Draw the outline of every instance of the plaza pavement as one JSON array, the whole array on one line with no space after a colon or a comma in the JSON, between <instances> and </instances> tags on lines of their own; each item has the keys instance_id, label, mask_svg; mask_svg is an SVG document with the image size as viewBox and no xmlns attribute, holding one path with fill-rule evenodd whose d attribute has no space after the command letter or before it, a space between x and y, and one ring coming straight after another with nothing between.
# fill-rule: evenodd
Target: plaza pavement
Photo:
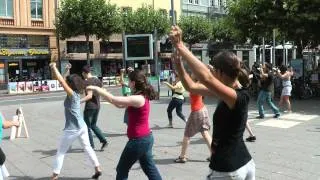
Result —
<instances>
[{"instance_id":1,"label":"plaza pavement","mask_svg":"<svg viewBox=\"0 0 320 180\"><path fill-rule=\"evenodd\" d=\"M310 100L292 102L295 113L291 114L283 114L280 119L274 120L270 111L262 121L254 118L257 114L254 99L250 105L249 120L257 139L255 143L246 143L249 150L256 164L256 179L283 180L299 179L316 180L320 179L320 100L315 98ZM62 98L51 101L47 99L22 103L24 113L30 135L30 139L20 138L13 141L9 141L10 130L4 130L3 140L1 146L7 156L6 165L11 176L7 179L27 180L32 179L42 180L48 179L52 172L52 166L59 138L62 134L64 124L63 103ZM185 164L176 164L172 161L178 157L185 124L174 114L173 129L163 128L168 124L166 110L169 100L165 92L159 101L153 101L151 107L150 124L152 128L155 141L153 150L154 158L164 180L198 180L205 178L209 170L206 159L209 155L208 149L198 133L192 140L188 152L189 161ZM126 132L126 126L122 123L123 109L118 109L107 103L102 103L98 124L111 144L102 152L96 151L103 170L102 180L115 179L116 171L115 169L121 153L127 141ZM89 179L93 171L78 141L76 141L66 156L60 179L65 180ZM137 162L132 168L129 175L129 179L140 180L147 179ZM20 102L14 104L0 104L0 109L8 119L13 115ZM207 106L211 116L216 106L216 100L206 98ZM186 102L183 109L185 116L190 112L190 104ZM95 138L96 147L100 147L99 141Z\"/></svg>"}]
</instances>

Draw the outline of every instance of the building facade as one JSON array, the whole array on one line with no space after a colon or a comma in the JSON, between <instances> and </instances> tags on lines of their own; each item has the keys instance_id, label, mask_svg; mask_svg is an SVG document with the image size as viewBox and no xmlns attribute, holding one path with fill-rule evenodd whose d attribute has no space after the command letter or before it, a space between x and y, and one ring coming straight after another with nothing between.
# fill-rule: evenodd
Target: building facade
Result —
<instances>
[{"instance_id":1,"label":"building facade","mask_svg":"<svg viewBox=\"0 0 320 180\"><path fill-rule=\"evenodd\" d=\"M1 89L6 89L8 82L37 80L50 79L51 76L48 64L52 60L57 59L57 47L54 22L55 18L55 1L41 0L0 0L0 83Z\"/></svg>"},{"instance_id":2,"label":"building facade","mask_svg":"<svg viewBox=\"0 0 320 180\"><path fill-rule=\"evenodd\" d=\"M101 40L97 40L94 36L89 38L90 44L90 61L91 65L94 75L100 77L104 77L115 76L119 75L121 67L124 67L124 63L126 63L126 66L131 66L136 68L140 68L143 66L147 66L151 67L151 70L154 74L154 60L142 61L123 61L123 49L122 34L115 34L110 37L109 42L105 42ZM71 38L60 42L61 66L62 68L67 63L71 63L73 68L71 69L71 73L75 72L79 72L86 63L86 55L85 36L79 36L77 37ZM150 6L155 9L159 9L170 16L171 0L137 0L133 1L123 0L110 0L110 4L116 4L122 11L135 10L143 6ZM169 60L171 56L165 53L165 47L161 47L159 42L159 46L158 50L160 63L161 62L167 63L161 66L165 68L170 68ZM181 15L181 4L180 0L174 0L175 15L178 17ZM164 53L160 53L162 49Z\"/></svg>"}]
</instances>

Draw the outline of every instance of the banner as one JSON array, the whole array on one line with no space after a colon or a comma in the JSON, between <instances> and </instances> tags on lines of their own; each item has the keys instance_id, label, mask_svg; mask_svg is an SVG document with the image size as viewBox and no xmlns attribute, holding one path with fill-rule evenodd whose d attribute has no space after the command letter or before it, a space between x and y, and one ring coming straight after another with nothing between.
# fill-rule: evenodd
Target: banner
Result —
<instances>
[{"instance_id":1,"label":"banner","mask_svg":"<svg viewBox=\"0 0 320 180\"><path fill-rule=\"evenodd\" d=\"M60 82L57 81L57 91L63 91L64 90Z\"/></svg>"},{"instance_id":2,"label":"banner","mask_svg":"<svg viewBox=\"0 0 320 180\"><path fill-rule=\"evenodd\" d=\"M17 92L17 82L9 82L8 85L8 93L11 94L16 94Z\"/></svg>"},{"instance_id":3,"label":"banner","mask_svg":"<svg viewBox=\"0 0 320 180\"><path fill-rule=\"evenodd\" d=\"M28 93L32 93L33 91L33 82L32 81L28 81L24 84L26 84L26 88L25 92Z\"/></svg>"},{"instance_id":4,"label":"banner","mask_svg":"<svg viewBox=\"0 0 320 180\"><path fill-rule=\"evenodd\" d=\"M41 91L46 92L48 92L49 91L48 80L44 80L42 81L41 82Z\"/></svg>"},{"instance_id":5,"label":"banner","mask_svg":"<svg viewBox=\"0 0 320 180\"><path fill-rule=\"evenodd\" d=\"M47 83L48 81L49 91L57 91L57 80L48 80Z\"/></svg>"}]
</instances>

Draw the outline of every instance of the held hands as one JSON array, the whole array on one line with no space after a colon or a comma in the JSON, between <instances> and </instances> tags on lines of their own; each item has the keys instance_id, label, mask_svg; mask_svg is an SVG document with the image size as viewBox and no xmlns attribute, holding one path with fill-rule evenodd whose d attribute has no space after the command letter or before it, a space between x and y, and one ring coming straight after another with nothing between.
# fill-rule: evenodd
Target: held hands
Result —
<instances>
[{"instance_id":1,"label":"held hands","mask_svg":"<svg viewBox=\"0 0 320 180\"><path fill-rule=\"evenodd\" d=\"M182 44L182 30L177 26L172 26L171 30L169 34L169 37L173 45L174 44L176 46L180 44L181 42Z\"/></svg>"}]
</instances>

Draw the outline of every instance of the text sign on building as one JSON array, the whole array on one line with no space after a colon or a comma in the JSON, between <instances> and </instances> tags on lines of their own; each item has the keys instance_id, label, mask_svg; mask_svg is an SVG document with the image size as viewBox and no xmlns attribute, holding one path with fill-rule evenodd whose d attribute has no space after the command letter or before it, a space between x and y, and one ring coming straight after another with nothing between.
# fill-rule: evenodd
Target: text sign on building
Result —
<instances>
[{"instance_id":1,"label":"text sign on building","mask_svg":"<svg viewBox=\"0 0 320 180\"><path fill-rule=\"evenodd\" d=\"M148 60L153 59L153 39L151 34L138 34L134 35L125 35L125 59L128 60Z\"/></svg>"}]
</instances>

